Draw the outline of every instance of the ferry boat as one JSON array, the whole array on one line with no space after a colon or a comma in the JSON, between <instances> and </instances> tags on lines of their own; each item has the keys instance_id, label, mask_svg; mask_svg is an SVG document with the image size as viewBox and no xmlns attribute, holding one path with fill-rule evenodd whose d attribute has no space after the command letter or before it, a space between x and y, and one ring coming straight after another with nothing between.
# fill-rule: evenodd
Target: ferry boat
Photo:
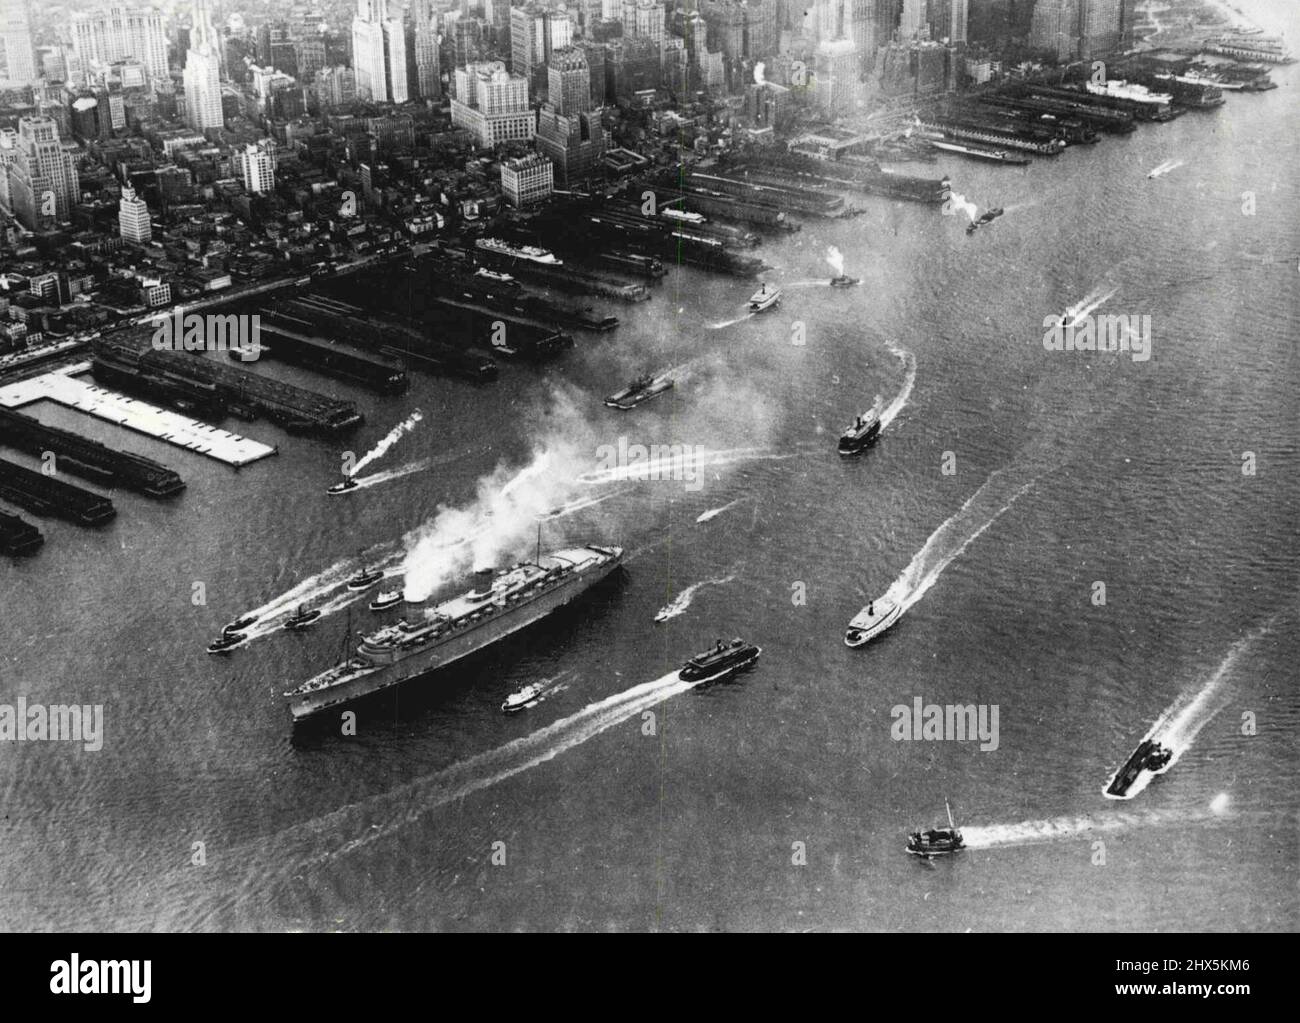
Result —
<instances>
[{"instance_id":1,"label":"ferry boat","mask_svg":"<svg viewBox=\"0 0 1300 1023\"><path fill-rule=\"evenodd\" d=\"M298 631L308 628L316 623L322 617L322 612L318 609L305 609L300 606L283 624L282 628L287 631Z\"/></svg>"},{"instance_id":2,"label":"ferry boat","mask_svg":"<svg viewBox=\"0 0 1300 1023\"><path fill-rule=\"evenodd\" d=\"M736 637L729 643L719 639L713 648L692 658L680 669L679 676L684 682L711 683L751 667L761 654L761 648Z\"/></svg>"},{"instance_id":3,"label":"ferry boat","mask_svg":"<svg viewBox=\"0 0 1300 1023\"><path fill-rule=\"evenodd\" d=\"M471 590L403 620L365 636L353 655L283 694L295 722L401 683L420 678L474 654L535 623L585 594L622 564L623 548L591 544L556 551L499 571L490 570Z\"/></svg>"},{"instance_id":4,"label":"ferry boat","mask_svg":"<svg viewBox=\"0 0 1300 1023\"><path fill-rule=\"evenodd\" d=\"M749 298L749 308L751 312L762 312L779 305L782 291L774 286L770 287L765 283Z\"/></svg>"},{"instance_id":5,"label":"ferry boat","mask_svg":"<svg viewBox=\"0 0 1300 1023\"><path fill-rule=\"evenodd\" d=\"M847 646L854 648L862 646L884 632L901 617L902 609L901 604L883 597L871 602L852 619L846 631L844 642Z\"/></svg>"},{"instance_id":6,"label":"ferry boat","mask_svg":"<svg viewBox=\"0 0 1300 1023\"><path fill-rule=\"evenodd\" d=\"M865 451L878 436L881 428L880 419L883 403L882 397L877 395L871 408L867 412L857 416L852 424L847 427L841 436L838 445L838 451L841 456L853 456Z\"/></svg>"},{"instance_id":7,"label":"ferry boat","mask_svg":"<svg viewBox=\"0 0 1300 1023\"><path fill-rule=\"evenodd\" d=\"M527 245L513 245L501 239L490 237L477 239L476 246L482 250L548 266L563 266L563 261L559 259L550 251L539 247Z\"/></svg>"},{"instance_id":8,"label":"ferry boat","mask_svg":"<svg viewBox=\"0 0 1300 1023\"><path fill-rule=\"evenodd\" d=\"M628 410L674 387L674 381L665 376L656 377L651 373L632 380L626 388L605 398L604 403L607 407L623 410Z\"/></svg>"},{"instance_id":9,"label":"ferry boat","mask_svg":"<svg viewBox=\"0 0 1300 1023\"><path fill-rule=\"evenodd\" d=\"M950 808L945 800L949 826L909 833L906 849L908 853L926 858L950 854L964 848L964 840L960 831L954 824Z\"/></svg>"},{"instance_id":10,"label":"ferry boat","mask_svg":"<svg viewBox=\"0 0 1300 1023\"><path fill-rule=\"evenodd\" d=\"M856 286L861 283L860 279L841 274L834 277L829 282L831 287L838 288L844 288Z\"/></svg>"}]
</instances>

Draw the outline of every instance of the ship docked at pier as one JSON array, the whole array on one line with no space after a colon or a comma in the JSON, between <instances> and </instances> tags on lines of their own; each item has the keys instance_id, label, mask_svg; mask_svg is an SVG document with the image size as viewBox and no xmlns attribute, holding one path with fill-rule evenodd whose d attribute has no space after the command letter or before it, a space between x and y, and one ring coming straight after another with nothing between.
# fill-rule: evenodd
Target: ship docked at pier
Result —
<instances>
[{"instance_id":1,"label":"ship docked at pier","mask_svg":"<svg viewBox=\"0 0 1300 1023\"><path fill-rule=\"evenodd\" d=\"M589 545L556 551L487 575L472 589L421 613L416 621L403 621L365 636L354 655L284 694L295 721L430 673L476 653L542 619L585 593L615 570L623 561L622 547Z\"/></svg>"}]
</instances>

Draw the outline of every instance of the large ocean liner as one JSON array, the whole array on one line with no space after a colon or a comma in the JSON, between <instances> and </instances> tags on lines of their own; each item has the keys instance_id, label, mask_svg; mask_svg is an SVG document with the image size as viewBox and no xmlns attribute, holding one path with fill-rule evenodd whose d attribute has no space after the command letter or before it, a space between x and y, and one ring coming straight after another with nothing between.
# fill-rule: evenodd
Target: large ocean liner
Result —
<instances>
[{"instance_id":1,"label":"large ocean liner","mask_svg":"<svg viewBox=\"0 0 1300 1023\"><path fill-rule=\"evenodd\" d=\"M621 564L624 551L620 547L591 545L556 551L500 571L486 570L476 587L419 615L415 622L405 620L365 636L354 655L284 694L295 721L434 671L481 650L543 618L585 593Z\"/></svg>"}]
</instances>

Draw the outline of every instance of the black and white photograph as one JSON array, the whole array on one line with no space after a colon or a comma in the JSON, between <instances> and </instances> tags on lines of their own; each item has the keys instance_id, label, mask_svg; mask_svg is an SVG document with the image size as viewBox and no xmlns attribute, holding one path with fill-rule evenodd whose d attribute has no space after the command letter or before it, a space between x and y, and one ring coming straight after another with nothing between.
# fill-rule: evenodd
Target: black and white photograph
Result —
<instances>
[{"instance_id":1,"label":"black and white photograph","mask_svg":"<svg viewBox=\"0 0 1300 1023\"><path fill-rule=\"evenodd\" d=\"M1107 935L1089 975L1115 995L1167 995L1224 999L1247 1005L1252 975L1233 940L1300 930L1300 120L1300 2L1255 0L0 0L0 930L10 936L271 934L290 948L319 934L636 934ZM147 995L143 976L59 943L31 984L58 995ZM1207 934L1204 959L1168 960L1150 937Z\"/></svg>"}]
</instances>

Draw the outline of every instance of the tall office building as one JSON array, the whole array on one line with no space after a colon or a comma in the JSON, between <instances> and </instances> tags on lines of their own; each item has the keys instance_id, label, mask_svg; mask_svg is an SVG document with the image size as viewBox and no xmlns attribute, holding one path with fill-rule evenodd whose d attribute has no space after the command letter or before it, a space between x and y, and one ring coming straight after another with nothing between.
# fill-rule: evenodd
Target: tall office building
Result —
<instances>
[{"instance_id":1,"label":"tall office building","mask_svg":"<svg viewBox=\"0 0 1300 1023\"><path fill-rule=\"evenodd\" d=\"M1123 9L1121 0L1081 0L1079 33L1080 39L1080 57L1086 59L1111 53L1120 47L1123 31Z\"/></svg>"},{"instance_id":2,"label":"tall office building","mask_svg":"<svg viewBox=\"0 0 1300 1023\"><path fill-rule=\"evenodd\" d=\"M597 169L604 150L604 133L597 114L584 113L568 116L559 113L549 104L539 111L535 143L539 152L551 159L555 184L568 188L592 176Z\"/></svg>"},{"instance_id":3,"label":"tall office building","mask_svg":"<svg viewBox=\"0 0 1300 1023\"><path fill-rule=\"evenodd\" d=\"M69 219L71 209L79 197L79 180L73 156L62 147L56 123L49 116L22 117L19 122L15 154L8 170L8 193L11 212L24 226L35 231L48 230Z\"/></svg>"},{"instance_id":4,"label":"tall office building","mask_svg":"<svg viewBox=\"0 0 1300 1023\"><path fill-rule=\"evenodd\" d=\"M585 53L582 49L575 46L555 51L548 66L548 101L560 115L571 115L591 110L591 100L590 71Z\"/></svg>"},{"instance_id":5,"label":"tall office building","mask_svg":"<svg viewBox=\"0 0 1300 1023\"><path fill-rule=\"evenodd\" d=\"M224 126L219 69L218 41L205 0L195 0L194 18L183 76L187 124L200 131Z\"/></svg>"},{"instance_id":6,"label":"tall office building","mask_svg":"<svg viewBox=\"0 0 1300 1023\"><path fill-rule=\"evenodd\" d=\"M653 0L623 0L622 9L623 33L625 37L637 37L648 38L662 46L665 33L665 19L663 6Z\"/></svg>"},{"instance_id":7,"label":"tall office building","mask_svg":"<svg viewBox=\"0 0 1300 1023\"><path fill-rule=\"evenodd\" d=\"M276 165L276 142L268 138L245 146L237 155L239 174L248 192L255 194L265 194L273 191L275 182L274 177Z\"/></svg>"},{"instance_id":8,"label":"tall office building","mask_svg":"<svg viewBox=\"0 0 1300 1023\"><path fill-rule=\"evenodd\" d=\"M151 223L149 210L144 200L140 198L132 187L124 186L119 204L119 234L124 240L139 244L147 243L151 238Z\"/></svg>"},{"instance_id":9,"label":"tall office building","mask_svg":"<svg viewBox=\"0 0 1300 1023\"><path fill-rule=\"evenodd\" d=\"M121 4L113 4L105 9L93 12L77 12L72 15L71 36L74 56L73 65L79 69L78 85L83 82L92 62L111 64L121 60L132 59L142 64L149 79L154 82L164 82L168 76L168 49L164 18L161 12L148 7L128 7ZM218 43L214 35L213 44Z\"/></svg>"},{"instance_id":10,"label":"tall office building","mask_svg":"<svg viewBox=\"0 0 1300 1023\"><path fill-rule=\"evenodd\" d=\"M1029 40L1030 47L1039 51L1050 53L1058 60L1071 60L1078 52L1080 11L1079 0L1038 0L1033 10Z\"/></svg>"},{"instance_id":11,"label":"tall office building","mask_svg":"<svg viewBox=\"0 0 1300 1023\"><path fill-rule=\"evenodd\" d=\"M36 80L37 74L28 0L5 0L0 6L0 87L17 87L30 84Z\"/></svg>"},{"instance_id":12,"label":"tall office building","mask_svg":"<svg viewBox=\"0 0 1300 1023\"><path fill-rule=\"evenodd\" d=\"M352 24L353 64L359 98L380 102L404 103L409 99L405 32L401 16L389 17L388 0L357 0L357 12Z\"/></svg>"},{"instance_id":13,"label":"tall office building","mask_svg":"<svg viewBox=\"0 0 1300 1023\"><path fill-rule=\"evenodd\" d=\"M908 41L928 33L928 7L927 0L903 0L901 15L898 28L898 38L902 41Z\"/></svg>"},{"instance_id":14,"label":"tall office building","mask_svg":"<svg viewBox=\"0 0 1300 1023\"><path fill-rule=\"evenodd\" d=\"M512 8L510 14L511 73L526 77L534 91L540 91L547 83L545 68L553 52L570 46L572 42L572 24L566 11L550 10L535 4Z\"/></svg>"},{"instance_id":15,"label":"tall office building","mask_svg":"<svg viewBox=\"0 0 1300 1023\"><path fill-rule=\"evenodd\" d=\"M416 76L416 90L422 99L438 98L441 94L439 48L437 25L437 13L431 0L414 0L414 41Z\"/></svg>"},{"instance_id":16,"label":"tall office building","mask_svg":"<svg viewBox=\"0 0 1300 1023\"><path fill-rule=\"evenodd\" d=\"M967 42L967 28L969 17L969 7L968 0L927 0L926 21L928 25L930 39L937 41L945 40L954 44Z\"/></svg>"},{"instance_id":17,"label":"tall office building","mask_svg":"<svg viewBox=\"0 0 1300 1023\"><path fill-rule=\"evenodd\" d=\"M508 72L503 62L495 61L468 65L455 71L454 80L455 87L451 107L452 123L470 130L479 146L489 147L512 141L528 141L534 135L534 118L529 106L529 84L526 77Z\"/></svg>"}]
</instances>

